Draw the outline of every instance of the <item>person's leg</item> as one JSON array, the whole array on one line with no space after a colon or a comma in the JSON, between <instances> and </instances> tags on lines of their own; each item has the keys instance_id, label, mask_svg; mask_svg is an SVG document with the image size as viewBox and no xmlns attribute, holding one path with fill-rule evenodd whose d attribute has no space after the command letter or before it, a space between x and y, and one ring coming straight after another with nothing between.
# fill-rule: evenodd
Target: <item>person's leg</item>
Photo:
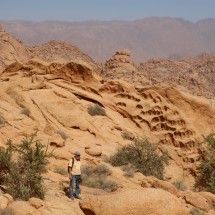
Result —
<instances>
[{"instance_id":1,"label":"person's leg","mask_svg":"<svg viewBox=\"0 0 215 215\"><path fill-rule=\"evenodd\" d=\"M69 194L70 198L74 198L73 195L73 189L75 181L75 176L72 176L72 180L70 180L70 190Z\"/></svg>"},{"instance_id":2,"label":"person's leg","mask_svg":"<svg viewBox=\"0 0 215 215\"><path fill-rule=\"evenodd\" d=\"M80 181L80 177L78 174L76 177L76 197L79 198L80 189L79 185Z\"/></svg>"}]
</instances>

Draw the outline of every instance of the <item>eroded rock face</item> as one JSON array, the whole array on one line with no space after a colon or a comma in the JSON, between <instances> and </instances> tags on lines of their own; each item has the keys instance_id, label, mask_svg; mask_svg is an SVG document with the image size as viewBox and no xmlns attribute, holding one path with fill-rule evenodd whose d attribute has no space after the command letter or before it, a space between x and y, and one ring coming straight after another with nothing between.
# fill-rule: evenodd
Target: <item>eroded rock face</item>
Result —
<instances>
[{"instance_id":1,"label":"eroded rock face","mask_svg":"<svg viewBox=\"0 0 215 215\"><path fill-rule=\"evenodd\" d=\"M28 47L29 54L31 58L37 58L47 62L66 61L79 61L88 63L93 69L97 70L98 66L95 61L86 54L82 52L75 46L71 44L65 42L53 40L49 42L42 45L35 46L31 47Z\"/></svg>"},{"instance_id":2,"label":"eroded rock face","mask_svg":"<svg viewBox=\"0 0 215 215\"><path fill-rule=\"evenodd\" d=\"M125 49L126 50L117 51L114 56L105 63L106 70L107 69L112 69L121 68L119 67L130 70L132 67L135 71L135 67L134 69L131 57L131 53L130 51Z\"/></svg>"},{"instance_id":3,"label":"eroded rock face","mask_svg":"<svg viewBox=\"0 0 215 215\"><path fill-rule=\"evenodd\" d=\"M80 202L80 206L85 215L114 215L118 214L123 215L131 215L129 214L138 215L165 215L169 214L174 215L189 215L189 210L185 206L182 201L177 198L173 195L163 190L157 189L152 189L140 189L138 190L132 189L108 195L100 196L90 196Z\"/></svg>"},{"instance_id":4,"label":"eroded rock face","mask_svg":"<svg viewBox=\"0 0 215 215\"><path fill-rule=\"evenodd\" d=\"M205 198L201 195L197 193L191 192L185 192L184 197L185 201L190 204L194 206L195 207L208 212L210 209L210 207L208 203L206 198Z\"/></svg>"},{"instance_id":5,"label":"eroded rock face","mask_svg":"<svg viewBox=\"0 0 215 215\"><path fill-rule=\"evenodd\" d=\"M4 70L6 67L15 62L17 62L26 63L29 58L28 52L23 44L8 33L4 31L4 30L1 25L0 28L0 72Z\"/></svg>"}]
</instances>

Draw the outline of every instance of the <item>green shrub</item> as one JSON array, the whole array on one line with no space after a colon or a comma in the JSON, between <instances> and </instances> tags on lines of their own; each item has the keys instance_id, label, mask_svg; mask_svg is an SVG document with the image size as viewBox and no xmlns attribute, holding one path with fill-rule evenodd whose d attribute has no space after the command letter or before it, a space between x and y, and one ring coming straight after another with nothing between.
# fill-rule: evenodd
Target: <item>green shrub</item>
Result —
<instances>
[{"instance_id":1,"label":"green shrub","mask_svg":"<svg viewBox=\"0 0 215 215\"><path fill-rule=\"evenodd\" d=\"M29 117L31 113L29 109L28 108L24 108L21 110L21 114L23 114L27 116L28 117Z\"/></svg>"},{"instance_id":2,"label":"green shrub","mask_svg":"<svg viewBox=\"0 0 215 215\"><path fill-rule=\"evenodd\" d=\"M88 107L88 113L92 116L97 116L95 115L101 116L105 116L106 115L106 111L105 110L101 105L97 104L93 105L92 105Z\"/></svg>"},{"instance_id":3,"label":"green shrub","mask_svg":"<svg viewBox=\"0 0 215 215\"><path fill-rule=\"evenodd\" d=\"M68 172L63 168L59 167L55 167L54 172L62 175L67 176L68 174Z\"/></svg>"},{"instance_id":4,"label":"green shrub","mask_svg":"<svg viewBox=\"0 0 215 215\"><path fill-rule=\"evenodd\" d=\"M15 215L13 211L10 209L6 209L8 208L4 209L0 209L0 215Z\"/></svg>"},{"instance_id":5,"label":"green shrub","mask_svg":"<svg viewBox=\"0 0 215 215\"><path fill-rule=\"evenodd\" d=\"M10 140L8 140L6 144L7 146L7 148L5 149L1 149L0 152L0 184L5 183L6 176L9 174L13 165L12 158L12 154L13 150L12 141Z\"/></svg>"},{"instance_id":6,"label":"green shrub","mask_svg":"<svg viewBox=\"0 0 215 215\"><path fill-rule=\"evenodd\" d=\"M187 188L185 184L184 185L183 181L176 181L172 183L175 187L179 190L185 191Z\"/></svg>"},{"instance_id":7,"label":"green shrub","mask_svg":"<svg viewBox=\"0 0 215 215\"><path fill-rule=\"evenodd\" d=\"M0 117L0 127L3 127L5 124L5 120L1 115Z\"/></svg>"},{"instance_id":8,"label":"green shrub","mask_svg":"<svg viewBox=\"0 0 215 215\"><path fill-rule=\"evenodd\" d=\"M2 181L7 187L7 192L11 194L15 199L17 198L27 200L32 197L35 197L43 199L45 194L45 190L43 186L43 179L42 174L46 172L46 166L48 162L47 157L48 157L47 150L38 140L34 140L37 134L33 134L30 138L27 137L22 140L20 144L15 146L10 139L7 144L8 145L6 150L0 152L0 157L3 161L3 169L0 169L0 174L2 177ZM3 159L8 158L8 161ZM17 158L14 161L13 158Z\"/></svg>"},{"instance_id":9,"label":"green shrub","mask_svg":"<svg viewBox=\"0 0 215 215\"><path fill-rule=\"evenodd\" d=\"M196 208L194 208L190 210L190 213L193 215L207 215L203 212L201 212Z\"/></svg>"},{"instance_id":10,"label":"green shrub","mask_svg":"<svg viewBox=\"0 0 215 215\"><path fill-rule=\"evenodd\" d=\"M166 166L164 165L168 163L168 158L166 154L159 155L157 151L157 147L151 144L146 140L140 139L135 139L133 144L128 145L118 149L115 155L111 156L110 159L110 163L114 166L119 166L130 165L136 170L142 173L147 176L151 175L161 179L163 179L164 167Z\"/></svg>"},{"instance_id":11,"label":"green shrub","mask_svg":"<svg viewBox=\"0 0 215 215\"><path fill-rule=\"evenodd\" d=\"M99 164L94 167L93 166L87 165L82 168L82 183L87 186L91 187L98 188L102 189L108 192L112 192L118 189L118 185L115 181L109 180L108 181L107 176L111 174L111 170L106 166L103 164Z\"/></svg>"},{"instance_id":12,"label":"green shrub","mask_svg":"<svg viewBox=\"0 0 215 215\"><path fill-rule=\"evenodd\" d=\"M205 141L203 142L207 144L206 150L203 151L202 156L203 159L200 165L199 170L199 174L197 178L196 179L196 188L197 186L200 190L204 190L210 192L215 193L215 141L214 134L211 134L206 137L204 137Z\"/></svg>"}]
</instances>

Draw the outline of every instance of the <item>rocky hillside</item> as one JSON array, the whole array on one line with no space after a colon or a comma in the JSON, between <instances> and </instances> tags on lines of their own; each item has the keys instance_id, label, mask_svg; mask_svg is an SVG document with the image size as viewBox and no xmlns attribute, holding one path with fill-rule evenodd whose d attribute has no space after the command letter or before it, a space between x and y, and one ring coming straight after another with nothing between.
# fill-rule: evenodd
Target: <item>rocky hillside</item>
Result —
<instances>
[{"instance_id":1,"label":"rocky hillside","mask_svg":"<svg viewBox=\"0 0 215 215\"><path fill-rule=\"evenodd\" d=\"M39 46L32 46L34 47L28 46L27 48L30 58L36 58L41 59L44 61L50 62L59 61L70 61L72 60L86 62L96 70L98 67L96 63L87 55L79 50L76 46L69 44L65 42L57 41L51 41L47 43Z\"/></svg>"},{"instance_id":2,"label":"rocky hillside","mask_svg":"<svg viewBox=\"0 0 215 215\"><path fill-rule=\"evenodd\" d=\"M129 51L125 51L121 52L118 52L109 60L104 64L103 69L101 73L102 77L112 80L116 78L121 79L136 85L137 86L149 86L153 85L166 86L171 86L176 87L185 91L190 92L195 95L206 97L212 100L215 98L215 56L211 56L207 54L200 55L196 57L183 60L157 59L152 59L144 63L134 63Z\"/></svg>"},{"instance_id":3,"label":"rocky hillside","mask_svg":"<svg viewBox=\"0 0 215 215\"><path fill-rule=\"evenodd\" d=\"M196 23L191 22L180 19L164 17L163 18L155 17L151 17L140 20L130 21L95 21L73 22L48 21L39 23L26 21L1 21L3 24L6 30L22 40L25 44L36 45L45 43L51 40L61 40L69 42L76 45L82 50L90 55L94 60L102 62L111 57L115 50L127 48L132 51L135 61L143 62L148 59L156 57L173 58L181 59L204 52L208 52L210 54L215 54L215 40L213 35L215 34L215 19L210 19L202 20Z\"/></svg>"},{"instance_id":4,"label":"rocky hillside","mask_svg":"<svg viewBox=\"0 0 215 215\"><path fill-rule=\"evenodd\" d=\"M0 127L1 139L1 147L5 147L5 143L8 137L17 141L30 134L34 131L38 131L38 136L44 143L51 142L50 150L52 150L55 156L51 161L47 177L53 179L46 182L46 186L49 190L45 201L39 211L33 210L34 203L12 202L7 205L18 211L18 205L25 205L26 211L32 210L36 214L49 214L47 210L56 215L61 210L61 214L73 213L78 214L88 214L88 206L94 211L101 210L106 211L105 206L103 209L97 206L105 196L94 201L85 187L82 195L85 199L81 205L82 213L76 202L70 210L66 206L72 203L67 202L67 197L59 191L58 182L63 183L68 179L53 172L55 166L66 167L69 159L78 148L82 155L83 163L95 164L102 161L104 155L112 155L118 146L126 145L129 141L124 139L122 133L127 133L131 137L138 136L146 138L153 142L160 142L159 151L167 151L170 158L170 164L166 169L165 178L170 181L183 180L188 187L192 187L196 170L200 157L198 146L202 134L207 134L212 131L210 126L215 120L215 114L206 101L195 99L195 97L186 95L173 88L148 87L138 88L121 81L113 81L107 82L103 80L85 63L70 62L66 63L43 63L39 61L32 60L25 64L15 63L7 68L0 76L1 88L0 96L1 100L0 107L0 114L6 122ZM134 181L127 179L118 171L114 170L113 179L119 181L122 187L139 189L130 192L141 192L141 184L144 188L146 183L153 187L154 180L138 176ZM190 193L170 194L164 191L166 196L163 200L165 205L171 199L173 205L182 205L178 209L173 206L172 210L176 210L175 214L189 214L185 204L199 206L189 200L185 202L178 199L177 195L182 197L189 198ZM88 112L88 107L99 103L105 110L107 116L91 116ZM159 195L159 190L152 191L143 190L140 198L145 202L156 201L153 196ZM201 210L210 211L209 203L205 204ZM144 200L144 192L149 192L149 199ZM153 214L164 214L171 208L166 208L165 213L158 212ZM207 201L205 197L201 196L202 202ZM90 202L96 205L89 206L88 197ZM133 206L139 208L137 201ZM122 205L123 210L125 204L129 197ZM125 194L116 193L115 196ZM66 207L61 209L65 202ZM201 116L201 122L197 121ZM120 212L117 214L127 214Z\"/></svg>"},{"instance_id":5,"label":"rocky hillside","mask_svg":"<svg viewBox=\"0 0 215 215\"><path fill-rule=\"evenodd\" d=\"M1 49L0 58L0 72L2 72L6 67L15 62L25 63L29 60L34 58L39 59L43 61L50 62L60 61L67 62L72 60L74 61L85 62L89 65L96 71L100 70L99 65L94 62L91 58L76 47L68 43L59 41L51 41L45 44L38 46L27 46L12 36L8 33L0 26L0 51Z\"/></svg>"},{"instance_id":6,"label":"rocky hillside","mask_svg":"<svg viewBox=\"0 0 215 215\"><path fill-rule=\"evenodd\" d=\"M4 30L0 24L0 72L4 69L9 65L17 61L25 63L28 59L29 58L28 53L26 49L22 43L8 33L4 31Z\"/></svg>"},{"instance_id":7,"label":"rocky hillside","mask_svg":"<svg viewBox=\"0 0 215 215\"><path fill-rule=\"evenodd\" d=\"M51 42L42 46L29 49L29 58L34 57L26 62L18 61L9 65L0 74L0 148L4 150L7 139L11 138L16 143L37 130L37 137L45 146L48 142L48 149L54 156L49 159L48 172L44 175L45 181L46 195L44 201L33 197L27 201L15 200L6 192L5 187L0 186L0 209L10 208L18 215L55 215L59 214L66 215L72 214L83 215L104 215L118 214L127 215L131 213L135 215L188 215L193 210L203 211L209 215L213 215L215 198L214 194L207 192L196 192L192 191L201 156L200 143L202 139L202 135L206 135L214 131L215 112L208 99L195 96L184 92L174 87L133 85L121 80L112 80L111 72L109 78L102 78L96 71L96 64L85 55L80 57L78 50L63 43ZM126 177L121 169L106 163L112 173L107 177L117 183L117 189L111 194L103 190L81 186L81 195L83 200L71 200L66 196L69 184L67 173L62 175L55 169L67 171L68 161L77 149L81 153L82 163L94 165L104 163L110 155L114 154L117 148L128 144L136 137L141 137L147 139L154 144L158 144L159 153L166 152L169 158L169 164L165 169L164 180L159 179L136 172L133 178ZM115 74L121 76L127 72L135 74L137 67L130 59L131 53L127 50L116 52L116 55L108 61L102 71L106 68L110 71L116 69ZM102 115L90 115L89 108L95 108L97 104L106 113ZM183 182L187 188L185 192L175 187L172 182ZM145 77L144 82L151 82ZM72 52L76 54L67 57Z\"/></svg>"}]
</instances>

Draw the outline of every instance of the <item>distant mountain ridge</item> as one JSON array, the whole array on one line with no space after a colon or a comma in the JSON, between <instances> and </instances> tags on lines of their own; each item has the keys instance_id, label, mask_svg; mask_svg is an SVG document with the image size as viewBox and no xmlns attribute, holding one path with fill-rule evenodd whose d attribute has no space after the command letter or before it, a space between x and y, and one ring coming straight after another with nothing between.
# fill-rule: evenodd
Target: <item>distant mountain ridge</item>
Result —
<instances>
[{"instance_id":1,"label":"distant mountain ridge","mask_svg":"<svg viewBox=\"0 0 215 215\"><path fill-rule=\"evenodd\" d=\"M92 21L74 22L52 21L39 22L21 21L0 21L6 30L21 40L26 44L32 45L45 43L51 40L62 40L73 44L77 46L97 61L104 61L110 58L116 50L127 48L133 53L134 60L142 62L150 58L159 57L170 57L179 59L190 56L197 55L203 52L206 52L210 54L215 54L215 19L206 19L195 23L177 18L171 18L165 17L161 18L155 17L151 17L140 20L130 21Z\"/></svg>"}]
</instances>

